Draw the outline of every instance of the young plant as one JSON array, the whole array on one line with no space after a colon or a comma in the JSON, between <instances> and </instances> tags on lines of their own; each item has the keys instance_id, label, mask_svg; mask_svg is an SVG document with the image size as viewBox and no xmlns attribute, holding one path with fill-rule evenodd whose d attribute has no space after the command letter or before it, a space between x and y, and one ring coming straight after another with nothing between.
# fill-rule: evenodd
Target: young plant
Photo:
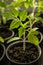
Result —
<instances>
[{"instance_id":1,"label":"young plant","mask_svg":"<svg viewBox=\"0 0 43 65\"><path fill-rule=\"evenodd\" d=\"M0 25L2 22L2 20L4 25L6 22L6 17L4 15L5 10L6 6L6 4L4 0L1 0L0 5L0 13L1 11L0 18Z\"/></svg>"},{"instance_id":2,"label":"young plant","mask_svg":"<svg viewBox=\"0 0 43 65\"><path fill-rule=\"evenodd\" d=\"M0 42L4 43L4 39L0 36Z\"/></svg>"},{"instance_id":3,"label":"young plant","mask_svg":"<svg viewBox=\"0 0 43 65\"><path fill-rule=\"evenodd\" d=\"M41 7L39 7L39 4L38 4L39 2L38 3L35 0L32 1L32 0L23 0L21 1L21 0L19 1L17 0L17 1L10 4L12 5L13 8L13 10L11 11L11 15L13 13L14 18L17 18L12 20L13 20L10 26L10 29L15 29L15 28L18 28L18 35L19 35L19 37L15 37L9 40L9 39L7 43L8 43L15 40L17 40L19 39L22 38L23 35L23 49L25 51L26 48L26 43L25 43L26 39L28 39L30 43L31 42L33 44L37 46L39 44L39 40L37 36L40 33L37 31L38 28L32 28L32 26L36 22L40 20L43 20L39 17L39 15L36 14L39 14L39 12L38 12L35 14L35 10L37 8L37 9ZM29 7L33 7L33 9L32 12L29 14L27 13L27 10ZM23 9L23 10L21 10L21 11L19 10L21 5L24 4L25 7L26 9L26 10ZM25 22L26 18L28 18L29 20ZM25 35L26 34L26 32L29 32L27 33L27 36ZM17 14L15 12L17 12ZM14 4L15 3L15 4ZM18 4L17 3L18 3ZM14 6L14 7L13 6ZM16 11L15 10L16 10ZM36 15L37 15L37 16Z\"/></svg>"}]
</instances>

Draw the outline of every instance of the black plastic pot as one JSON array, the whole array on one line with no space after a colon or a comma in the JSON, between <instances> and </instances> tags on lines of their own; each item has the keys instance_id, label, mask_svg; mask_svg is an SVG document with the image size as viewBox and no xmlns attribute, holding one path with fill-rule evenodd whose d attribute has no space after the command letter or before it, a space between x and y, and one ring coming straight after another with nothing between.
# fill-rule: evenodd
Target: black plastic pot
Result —
<instances>
[{"instance_id":1,"label":"black plastic pot","mask_svg":"<svg viewBox=\"0 0 43 65\"><path fill-rule=\"evenodd\" d=\"M34 27L38 27L39 28L38 31L40 31L43 35L43 23L39 21L39 22L34 23L33 26Z\"/></svg>"},{"instance_id":2,"label":"black plastic pot","mask_svg":"<svg viewBox=\"0 0 43 65\"><path fill-rule=\"evenodd\" d=\"M39 43L41 43L43 39L43 36L41 32L40 31L38 36L40 37Z\"/></svg>"},{"instance_id":3,"label":"black plastic pot","mask_svg":"<svg viewBox=\"0 0 43 65\"><path fill-rule=\"evenodd\" d=\"M0 44L0 63L1 63L5 55L5 47L1 42Z\"/></svg>"},{"instance_id":4,"label":"black plastic pot","mask_svg":"<svg viewBox=\"0 0 43 65\"><path fill-rule=\"evenodd\" d=\"M12 46L17 47L18 47L18 46L23 44L23 41L17 41L13 43L8 46L6 50L6 56L10 63L12 64L16 64L19 65L17 64L22 65L30 65L36 63L37 63L37 62L39 59L41 55L41 50L40 46L34 46L37 48L39 56L38 54L38 56L35 60L28 63L20 63L15 61L9 57L8 50L12 48L14 47ZM30 42L26 41L24 41L28 44Z\"/></svg>"},{"instance_id":5,"label":"black plastic pot","mask_svg":"<svg viewBox=\"0 0 43 65\"><path fill-rule=\"evenodd\" d=\"M10 25L13 20L14 19L10 19L5 23L7 24L4 24L0 25L1 26L6 28L10 28ZM13 30L15 34L15 36L19 36L16 34L18 33L18 29L17 28L13 29Z\"/></svg>"},{"instance_id":6,"label":"black plastic pot","mask_svg":"<svg viewBox=\"0 0 43 65\"><path fill-rule=\"evenodd\" d=\"M10 25L13 20L14 19L11 19L7 21L6 24L3 24L4 27L9 28L10 28Z\"/></svg>"},{"instance_id":7,"label":"black plastic pot","mask_svg":"<svg viewBox=\"0 0 43 65\"><path fill-rule=\"evenodd\" d=\"M3 37L5 41L13 37L14 35L14 31L13 31L9 29L4 27L5 26L0 26L0 36L2 36Z\"/></svg>"}]
</instances>

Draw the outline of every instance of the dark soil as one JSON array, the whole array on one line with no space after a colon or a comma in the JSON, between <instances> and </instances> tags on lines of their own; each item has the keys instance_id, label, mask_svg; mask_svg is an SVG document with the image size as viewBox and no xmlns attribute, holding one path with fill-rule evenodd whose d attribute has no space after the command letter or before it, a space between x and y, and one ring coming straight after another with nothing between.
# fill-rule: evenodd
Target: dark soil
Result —
<instances>
[{"instance_id":1,"label":"dark soil","mask_svg":"<svg viewBox=\"0 0 43 65\"><path fill-rule=\"evenodd\" d=\"M40 42L41 36L39 33L37 36Z\"/></svg>"},{"instance_id":2,"label":"dark soil","mask_svg":"<svg viewBox=\"0 0 43 65\"><path fill-rule=\"evenodd\" d=\"M3 51L3 49L2 45L0 43L0 59L2 57L4 49Z\"/></svg>"},{"instance_id":3,"label":"dark soil","mask_svg":"<svg viewBox=\"0 0 43 65\"><path fill-rule=\"evenodd\" d=\"M13 20L11 20L13 19L9 20L6 22L7 23L3 25L7 28L10 28L10 25Z\"/></svg>"},{"instance_id":4,"label":"dark soil","mask_svg":"<svg viewBox=\"0 0 43 65\"><path fill-rule=\"evenodd\" d=\"M23 46L19 44L18 45L20 46L13 45L9 48L8 53L9 58L13 60L14 62L23 63L28 63L35 60L35 58L36 60L39 54L36 46L35 46L31 44L26 43L26 49L27 50L23 51Z\"/></svg>"},{"instance_id":5,"label":"dark soil","mask_svg":"<svg viewBox=\"0 0 43 65\"><path fill-rule=\"evenodd\" d=\"M6 38L12 35L12 32L8 29L4 28L0 28L0 36L3 36L1 37Z\"/></svg>"},{"instance_id":6,"label":"dark soil","mask_svg":"<svg viewBox=\"0 0 43 65\"><path fill-rule=\"evenodd\" d=\"M3 25L3 20L1 21L1 25L0 26L5 26L3 27L9 28L11 23L13 20L14 19L9 19L11 20L7 20L5 25L4 23Z\"/></svg>"},{"instance_id":7,"label":"dark soil","mask_svg":"<svg viewBox=\"0 0 43 65\"><path fill-rule=\"evenodd\" d=\"M32 26L34 27L38 27L39 29L37 30L43 33L43 23L41 22L37 22Z\"/></svg>"},{"instance_id":8,"label":"dark soil","mask_svg":"<svg viewBox=\"0 0 43 65\"><path fill-rule=\"evenodd\" d=\"M43 24L41 22L38 22L34 23L33 27L39 27Z\"/></svg>"}]
</instances>

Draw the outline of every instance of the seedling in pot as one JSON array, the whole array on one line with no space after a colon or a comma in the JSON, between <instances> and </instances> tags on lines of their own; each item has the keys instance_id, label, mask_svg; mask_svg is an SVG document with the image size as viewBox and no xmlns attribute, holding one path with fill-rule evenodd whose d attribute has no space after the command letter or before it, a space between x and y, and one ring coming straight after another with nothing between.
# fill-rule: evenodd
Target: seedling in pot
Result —
<instances>
[{"instance_id":1,"label":"seedling in pot","mask_svg":"<svg viewBox=\"0 0 43 65\"><path fill-rule=\"evenodd\" d=\"M17 0L11 3L12 9L10 9L11 10L11 14L13 14L14 18L13 18L13 21L11 22L10 27L11 30L16 28L18 29L18 37L14 37L8 40L7 43L10 43L11 42L12 44L11 44L7 47L7 49L6 49L6 56L7 56L7 58L12 62L17 64L30 64L37 61L39 58L41 54L41 52L40 51L42 50L40 49L40 51L39 51L39 47L38 46L40 42L39 41L38 37L36 36L41 33L37 31L39 29L36 27L35 28L32 28L33 25L36 21L39 21L39 19L38 16L36 16L35 10L38 7L36 6L37 2L35 0L32 1L32 0L23 0L21 1L21 0ZM32 12L28 14L28 12L27 10L29 7L33 7ZM26 9L24 10L24 9L21 9L21 5L23 4L25 6ZM17 41L12 43L12 41L19 40L19 41ZM26 20L28 18L28 20ZM31 45L33 46L31 47ZM16 3L14 4L14 3ZM20 39L22 39L20 40ZM21 40L23 40L21 41ZM27 41L27 40L29 40ZM36 46L34 47L34 46ZM33 49L33 48L35 48ZM18 4L17 4L18 3ZM30 44L31 43L31 44ZM34 52L35 51L35 52ZM38 55L37 55L38 54Z\"/></svg>"},{"instance_id":2,"label":"seedling in pot","mask_svg":"<svg viewBox=\"0 0 43 65\"><path fill-rule=\"evenodd\" d=\"M14 36L14 32L12 30L8 29L7 25L6 27L7 19L5 15L4 15L6 11L7 7L8 9L8 4L7 6L6 2L7 1L1 0L0 5L0 13L1 11L0 18L0 36L2 36L5 40L9 39L9 38Z\"/></svg>"},{"instance_id":3,"label":"seedling in pot","mask_svg":"<svg viewBox=\"0 0 43 65\"><path fill-rule=\"evenodd\" d=\"M6 1L2 0L1 0L0 5L0 13L1 11L0 18L0 26L2 23L5 24L7 23L7 17L6 19L5 13L9 5L10 4L7 4L7 0Z\"/></svg>"},{"instance_id":4,"label":"seedling in pot","mask_svg":"<svg viewBox=\"0 0 43 65\"><path fill-rule=\"evenodd\" d=\"M11 41L18 40L18 39L22 38L23 35L23 49L25 51L25 48L26 48L26 43L25 43L26 39L28 39L30 43L31 42L33 44L36 45L36 46L39 45L39 41L37 36L40 33L37 31L38 30L38 28L32 28L33 23L37 22L37 20L41 20L38 17L35 17L35 14L34 13L35 13L35 10L37 8L37 2L35 0L32 1L31 5L30 5L30 2L31 0L29 1L27 0L27 1L22 1L22 2L21 1L18 2L18 1L16 3L20 3L21 4L21 3L24 3L24 5L26 7L26 9L28 9L29 6L31 7L33 7L32 13L31 13L28 15L27 10L25 10L23 9L23 10L19 11L18 7L13 4L13 6L16 6L13 8L14 10L12 10L14 15L15 14L15 17L16 19L13 20L10 26L10 29L15 29L15 28L18 28L18 35L19 37L14 37L14 38L12 38L10 40L9 39L7 43L11 42ZM14 13L15 12L15 8L17 8L16 10L18 12L18 15ZM24 22L26 20L27 17L29 20L25 22ZM27 36L25 35L26 34L26 32L29 32L27 33ZM19 6L20 9L20 6ZM27 3L27 2L29 2ZM28 4L29 3L29 5ZM17 17L17 16L19 16ZM18 17L20 17L18 18ZM13 2L14 3L14 2ZM27 5L28 5L28 6ZM12 12L11 12L12 13ZM37 40L37 41L36 41Z\"/></svg>"},{"instance_id":5,"label":"seedling in pot","mask_svg":"<svg viewBox=\"0 0 43 65\"><path fill-rule=\"evenodd\" d=\"M21 0L23 1L19 0L21 1L16 0L18 1L13 0L15 1L11 2L12 3L7 6L8 8L7 7L7 12L5 14L6 18L9 19L14 19L15 21L15 18L18 18L19 14L19 12L22 10L21 7L23 3L26 9L27 10L29 10L27 9L32 7L33 9L31 13L27 16L26 15L27 14L26 13L23 14L23 13L24 11L20 14L21 17L22 15L22 14L25 15L26 16L23 16L23 18L20 19L22 19L25 18L24 19L28 18L30 20L28 21L32 21L30 22L31 28L32 26L35 22L42 21L43 20L40 16L39 18L40 12L43 12L43 3L42 5L43 1L40 1L36 2L35 0L31 1L33 0L28 1L30 0ZM37 12L35 14L35 10L37 9ZM22 21L24 20L20 20ZM11 7L13 8L10 8ZM28 12L29 11L27 11L27 12ZM14 27L13 26L13 28L14 28Z\"/></svg>"},{"instance_id":6,"label":"seedling in pot","mask_svg":"<svg viewBox=\"0 0 43 65\"><path fill-rule=\"evenodd\" d=\"M0 2L0 13L1 11L0 17L1 15L0 20L0 26L2 24L2 20L4 25L6 22L6 17L3 15L5 11L6 5L5 1L3 0Z\"/></svg>"}]
</instances>

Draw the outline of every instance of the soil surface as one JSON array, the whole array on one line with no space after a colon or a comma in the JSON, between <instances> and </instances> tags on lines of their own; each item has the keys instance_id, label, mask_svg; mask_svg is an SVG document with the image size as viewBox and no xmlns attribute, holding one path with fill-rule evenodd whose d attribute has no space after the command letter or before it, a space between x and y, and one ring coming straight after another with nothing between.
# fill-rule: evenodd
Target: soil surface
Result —
<instances>
[{"instance_id":1,"label":"soil surface","mask_svg":"<svg viewBox=\"0 0 43 65\"><path fill-rule=\"evenodd\" d=\"M10 28L10 25L13 20L11 20L13 19L9 20L6 22L7 23L3 25L7 28Z\"/></svg>"},{"instance_id":2,"label":"soil surface","mask_svg":"<svg viewBox=\"0 0 43 65\"><path fill-rule=\"evenodd\" d=\"M39 33L37 36L40 42L41 36Z\"/></svg>"},{"instance_id":3,"label":"soil surface","mask_svg":"<svg viewBox=\"0 0 43 65\"><path fill-rule=\"evenodd\" d=\"M33 28L36 27L40 28L37 30L41 32L42 34L43 32L43 23L41 22L36 22L35 24L34 22Z\"/></svg>"},{"instance_id":4,"label":"soil surface","mask_svg":"<svg viewBox=\"0 0 43 65\"><path fill-rule=\"evenodd\" d=\"M42 22L38 22L34 23L33 27L38 27L42 26Z\"/></svg>"},{"instance_id":5,"label":"soil surface","mask_svg":"<svg viewBox=\"0 0 43 65\"><path fill-rule=\"evenodd\" d=\"M8 52L8 54L9 58L15 62L20 63L28 63L35 60L35 58L36 60L39 55L37 48L37 47L31 44L26 43L26 49L27 50L23 51L23 46L19 44L16 46L17 45L12 45L7 52ZM19 46L18 47L18 45L19 45Z\"/></svg>"},{"instance_id":6,"label":"soil surface","mask_svg":"<svg viewBox=\"0 0 43 65\"><path fill-rule=\"evenodd\" d=\"M3 49L2 45L0 43L0 59L2 57L4 49L3 51Z\"/></svg>"},{"instance_id":7,"label":"soil surface","mask_svg":"<svg viewBox=\"0 0 43 65\"><path fill-rule=\"evenodd\" d=\"M12 32L8 29L4 28L0 28L0 36L3 36L1 37L6 38L12 35Z\"/></svg>"}]
</instances>

